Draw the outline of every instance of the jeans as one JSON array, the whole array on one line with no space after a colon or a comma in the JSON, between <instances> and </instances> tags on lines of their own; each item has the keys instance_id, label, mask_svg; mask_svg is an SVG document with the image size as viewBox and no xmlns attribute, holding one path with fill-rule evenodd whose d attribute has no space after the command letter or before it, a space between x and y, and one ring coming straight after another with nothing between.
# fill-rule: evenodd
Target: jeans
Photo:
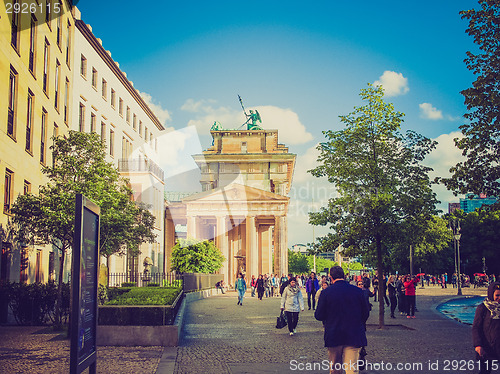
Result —
<instances>
[{"instance_id":1,"label":"jeans","mask_svg":"<svg viewBox=\"0 0 500 374\"><path fill-rule=\"evenodd\" d=\"M315 302L316 304L315 298L316 290L315 290L311 292L307 292L308 306L309 309L311 309L311 297L312 299L312 306L314 310L315 308Z\"/></svg>"},{"instance_id":2,"label":"jeans","mask_svg":"<svg viewBox=\"0 0 500 374\"><path fill-rule=\"evenodd\" d=\"M242 304L245 292L245 290L243 289L238 289L238 301Z\"/></svg>"}]
</instances>

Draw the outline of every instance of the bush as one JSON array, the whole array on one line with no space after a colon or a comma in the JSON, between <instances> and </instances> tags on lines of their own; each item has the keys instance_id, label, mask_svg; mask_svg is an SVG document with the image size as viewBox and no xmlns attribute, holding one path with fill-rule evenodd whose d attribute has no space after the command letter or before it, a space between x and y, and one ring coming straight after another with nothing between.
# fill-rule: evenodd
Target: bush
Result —
<instances>
[{"instance_id":1,"label":"bush","mask_svg":"<svg viewBox=\"0 0 500 374\"><path fill-rule=\"evenodd\" d=\"M149 283L148 282L147 287L158 287L161 286L157 283Z\"/></svg>"},{"instance_id":2,"label":"bush","mask_svg":"<svg viewBox=\"0 0 500 374\"><path fill-rule=\"evenodd\" d=\"M135 282L125 282L120 286L125 287L136 287L137 285L137 283Z\"/></svg>"},{"instance_id":3,"label":"bush","mask_svg":"<svg viewBox=\"0 0 500 374\"><path fill-rule=\"evenodd\" d=\"M110 292L110 300L104 305L171 305L182 290L179 288L150 288L146 287L142 288L135 288L125 289L121 292L117 289L113 299Z\"/></svg>"},{"instance_id":4,"label":"bush","mask_svg":"<svg viewBox=\"0 0 500 374\"><path fill-rule=\"evenodd\" d=\"M45 284L39 283L28 284L22 283L12 283L6 282L0 284L0 292L4 303L8 304L18 325L42 325L55 320L55 305L57 298L57 286L52 281ZM63 284L62 295L61 320L66 322L69 316L70 300L70 288L69 284Z\"/></svg>"},{"instance_id":5,"label":"bush","mask_svg":"<svg viewBox=\"0 0 500 374\"><path fill-rule=\"evenodd\" d=\"M182 279L178 279L178 280L169 281L167 280L163 280L163 287L167 287L182 288L183 286L182 281L183 283Z\"/></svg>"}]
</instances>

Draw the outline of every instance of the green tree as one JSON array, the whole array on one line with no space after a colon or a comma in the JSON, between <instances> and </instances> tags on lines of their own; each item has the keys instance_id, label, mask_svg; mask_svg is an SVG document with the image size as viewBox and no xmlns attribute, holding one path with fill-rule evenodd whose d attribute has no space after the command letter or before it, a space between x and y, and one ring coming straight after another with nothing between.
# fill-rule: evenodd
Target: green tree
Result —
<instances>
[{"instance_id":1,"label":"green tree","mask_svg":"<svg viewBox=\"0 0 500 374\"><path fill-rule=\"evenodd\" d=\"M288 265L289 273L296 274L308 273L312 267L308 261L308 256L299 252L295 252L289 249L288 250Z\"/></svg>"},{"instance_id":2,"label":"green tree","mask_svg":"<svg viewBox=\"0 0 500 374\"><path fill-rule=\"evenodd\" d=\"M71 131L65 137L61 136L53 138L54 143L51 147L53 158L53 165L42 167L42 172L48 177L48 184L40 186L38 195L30 194L18 196L12 208L13 221L19 228L19 236L27 242L39 245L50 244L57 248L60 253L58 288L58 301L55 308L60 308L61 298L62 276L66 254L73 244L76 194L81 193L101 207L100 240L100 250L102 255L108 258L111 254L119 253L127 246L136 251L139 244L144 241L153 242L155 237L153 230L154 217L144 207L138 206L131 200L132 192L128 185L129 181L120 176L119 172L112 164L105 161L105 148L97 134ZM61 323L58 319L56 325Z\"/></svg>"},{"instance_id":3,"label":"green tree","mask_svg":"<svg viewBox=\"0 0 500 374\"><path fill-rule=\"evenodd\" d=\"M328 140L318 146L320 153L318 158L319 166L309 171L316 177L327 177L329 182L334 184L339 196L329 200L328 205L316 213L310 213L310 223L316 225L329 225L332 230L326 237L318 238L320 246L328 250L342 244L346 255L350 257L375 255L380 284L384 270L383 262L390 245L398 235L397 227L403 221L432 215L435 211L436 198L431 189L428 173L431 169L419 164L435 146L434 142L410 130L403 136L399 131L404 114L394 110L393 105L383 101L383 89L369 84L367 89L362 89L360 95L367 104L355 108L353 112L340 118L346 127L339 131L329 130L322 132ZM384 305L381 297L380 305L379 324L380 328L384 327Z\"/></svg>"},{"instance_id":4,"label":"green tree","mask_svg":"<svg viewBox=\"0 0 500 374\"><path fill-rule=\"evenodd\" d=\"M184 240L180 239L176 245L172 248L171 263L171 269L183 273L215 273L221 268L225 258L217 247L210 241L197 241L193 239Z\"/></svg>"},{"instance_id":5,"label":"green tree","mask_svg":"<svg viewBox=\"0 0 500 374\"><path fill-rule=\"evenodd\" d=\"M479 48L478 53L467 52L467 57L465 61L467 68L477 76L471 87L462 91L468 112L464 116L469 122L460 127L464 138L455 139L456 145L468 159L451 168L452 177L443 179L444 184L451 190L462 193L473 192L477 194L485 193L491 196L500 196L500 154L499 150L500 128L500 82L499 78L500 64L500 45L499 41L500 27L500 2L496 0L478 0L481 8L461 11L462 18L468 20L469 24L466 32L474 38L474 42Z\"/></svg>"}]
</instances>

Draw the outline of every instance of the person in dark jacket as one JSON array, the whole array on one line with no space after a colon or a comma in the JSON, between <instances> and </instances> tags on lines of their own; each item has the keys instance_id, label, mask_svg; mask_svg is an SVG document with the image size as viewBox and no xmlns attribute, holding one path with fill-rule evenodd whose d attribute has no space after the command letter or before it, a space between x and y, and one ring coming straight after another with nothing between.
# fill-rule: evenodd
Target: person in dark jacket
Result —
<instances>
[{"instance_id":1,"label":"person in dark jacket","mask_svg":"<svg viewBox=\"0 0 500 374\"><path fill-rule=\"evenodd\" d=\"M392 318L396 318L394 314L397 304L397 299L396 295L397 291L396 288L396 284L394 280L394 276L392 275L388 278L387 284L387 288L389 296L390 304L391 315L389 316Z\"/></svg>"},{"instance_id":2,"label":"person in dark jacket","mask_svg":"<svg viewBox=\"0 0 500 374\"><path fill-rule=\"evenodd\" d=\"M487 298L477 307L472 327L472 339L479 362L480 366L479 374L486 374L490 373L494 362L498 363L500 359L500 282L494 282L488 287Z\"/></svg>"},{"instance_id":3,"label":"person in dark jacket","mask_svg":"<svg viewBox=\"0 0 500 374\"><path fill-rule=\"evenodd\" d=\"M343 363L347 367L356 367L358 361L360 349L367 345L365 325L369 313L367 304L362 290L359 288L350 284L344 280L345 276L342 267L336 266L330 269L330 277L333 283L331 286L323 290L320 296L315 313L315 318L324 322L324 341L328 351L330 363L330 373L339 374L343 372L342 367ZM357 370L347 372L357 372Z\"/></svg>"},{"instance_id":4,"label":"person in dark jacket","mask_svg":"<svg viewBox=\"0 0 500 374\"><path fill-rule=\"evenodd\" d=\"M316 303L315 299L315 295L318 290L319 290L319 283L315 273L311 272L310 276L306 282L305 286L306 288L307 297L308 301L308 308L310 311L311 307L311 298L312 300L312 307L314 311L315 309Z\"/></svg>"},{"instance_id":5,"label":"person in dark jacket","mask_svg":"<svg viewBox=\"0 0 500 374\"><path fill-rule=\"evenodd\" d=\"M256 282L257 286L257 292L259 301L260 299L261 301L265 291L263 275L261 274L260 273Z\"/></svg>"}]
</instances>

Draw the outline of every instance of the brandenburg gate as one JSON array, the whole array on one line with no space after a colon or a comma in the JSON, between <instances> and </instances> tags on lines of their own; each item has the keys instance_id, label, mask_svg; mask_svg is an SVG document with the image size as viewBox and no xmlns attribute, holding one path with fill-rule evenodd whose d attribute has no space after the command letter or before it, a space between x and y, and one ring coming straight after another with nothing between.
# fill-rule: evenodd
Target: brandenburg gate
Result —
<instances>
[{"instance_id":1,"label":"brandenburg gate","mask_svg":"<svg viewBox=\"0 0 500 374\"><path fill-rule=\"evenodd\" d=\"M170 260L171 250L179 236L174 229L176 225L187 225L187 238L212 240L226 258L220 273L227 284L233 285L238 273L242 272L249 278L267 273L288 273L287 232L287 215L289 200L287 196L290 190L295 163L296 155L288 152L288 148L278 142L278 130L262 130L257 125L245 130L223 130L213 125L211 133L214 144L201 154L192 156L201 170L202 192L185 197L178 202L167 202L165 225L165 245L167 260L167 268L170 268Z\"/></svg>"}]
</instances>

